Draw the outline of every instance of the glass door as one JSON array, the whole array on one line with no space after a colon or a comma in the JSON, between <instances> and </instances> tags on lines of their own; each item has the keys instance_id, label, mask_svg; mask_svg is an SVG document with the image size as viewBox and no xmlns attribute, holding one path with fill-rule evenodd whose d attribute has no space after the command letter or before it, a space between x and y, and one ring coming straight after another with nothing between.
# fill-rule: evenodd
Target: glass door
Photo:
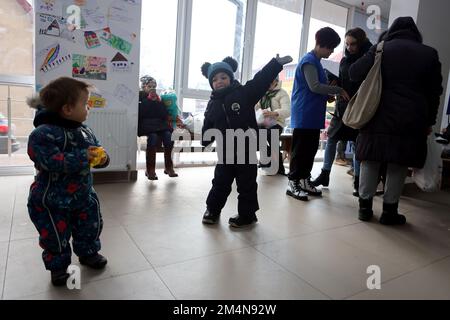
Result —
<instances>
[{"instance_id":1,"label":"glass door","mask_svg":"<svg viewBox=\"0 0 450 320\"><path fill-rule=\"evenodd\" d=\"M33 164L29 159L27 152L28 137L33 128L32 121L35 112L26 105L26 98L31 96L34 91L34 63L33 59L34 31L34 14L31 0L25 1L3 1L0 10L0 54L1 58L0 63L0 174L16 174L25 172L29 173L33 172Z\"/></svg>"}]
</instances>

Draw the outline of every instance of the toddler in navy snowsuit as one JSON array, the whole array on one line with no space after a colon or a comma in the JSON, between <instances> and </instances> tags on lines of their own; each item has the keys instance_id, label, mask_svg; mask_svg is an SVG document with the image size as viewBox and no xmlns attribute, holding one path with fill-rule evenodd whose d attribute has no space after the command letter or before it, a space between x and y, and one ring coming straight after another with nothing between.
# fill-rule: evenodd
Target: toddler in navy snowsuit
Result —
<instances>
[{"instance_id":1,"label":"toddler in navy snowsuit","mask_svg":"<svg viewBox=\"0 0 450 320\"><path fill-rule=\"evenodd\" d=\"M41 90L39 99L29 101L30 106L38 109L33 123L35 128L29 136L28 155L35 165L37 172L34 182L31 186L27 205L30 217L39 233L39 244L44 250L42 256L46 269L51 271L51 277L53 285L65 285L68 275L66 271L71 262L71 248L69 241L72 236L73 251L79 257L80 263L96 269L102 269L108 261L98 253L101 247L99 238L103 225L99 200L93 188L91 165L99 163L95 168L102 168L108 166L109 158L105 152L98 154L100 144L90 128L82 124L87 118L88 110L89 84L70 78L60 78L53 81Z\"/></svg>"},{"instance_id":2,"label":"toddler in navy snowsuit","mask_svg":"<svg viewBox=\"0 0 450 320\"><path fill-rule=\"evenodd\" d=\"M202 144L206 146L212 143L214 139L209 139L205 134L212 129L220 131L222 137L221 141L216 139L219 156L219 162L216 166L212 186L206 201L207 208L202 220L203 224L216 224L220 217L221 212L231 191L231 187L235 178L238 192L238 215L229 219L230 226L237 228L249 226L257 222L256 212L259 208L257 197L257 163L252 163L251 158L256 159L256 154L250 155L250 140L245 141L245 159L242 164L238 162L239 155L237 150L244 150L234 144L234 149L228 148L226 132L246 132L250 129L255 135L258 129L255 114L255 105L264 95L285 64L291 62L292 58L288 56L282 58L278 56L273 59L256 74L253 79L242 85L233 77L238 65L232 57L227 57L223 61L212 64L204 63L201 69L203 74L209 81L210 85L213 90L206 110L202 132ZM222 160L234 158L233 164Z\"/></svg>"}]
</instances>

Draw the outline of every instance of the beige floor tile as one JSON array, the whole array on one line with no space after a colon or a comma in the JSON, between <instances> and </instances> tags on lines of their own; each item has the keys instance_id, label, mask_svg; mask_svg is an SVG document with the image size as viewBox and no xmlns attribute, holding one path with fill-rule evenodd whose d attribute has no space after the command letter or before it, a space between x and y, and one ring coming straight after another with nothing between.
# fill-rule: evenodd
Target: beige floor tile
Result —
<instances>
[{"instance_id":1,"label":"beige floor tile","mask_svg":"<svg viewBox=\"0 0 450 320\"><path fill-rule=\"evenodd\" d=\"M354 300L369 300L373 299L384 300L450 300L450 280L449 276L450 264L450 257L432 264L424 268L412 272L382 284L380 290L367 290L350 298Z\"/></svg>"},{"instance_id":2,"label":"beige floor tile","mask_svg":"<svg viewBox=\"0 0 450 320\"><path fill-rule=\"evenodd\" d=\"M187 262L156 269L177 299L190 299L199 300L222 299L226 300L233 299L284 299L288 300L311 299L327 299L327 297L297 277L281 268L275 263L252 248L248 248L193 260Z\"/></svg>"},{"instance_id":3,"label":"beige floor tile","mask_svg":"<svg viewBox=\"0 0 450 320\"><path fill-rule=\"evenodd\" d=\"M38 245L37 239L28 239L26 240L12 241L8 259L8 268L6 273L5 290L4 297L8 299L35 294L51 290L50 277L50 272L45 270L41 257L42 251ZM122 227L115 227L113 228L105 228L101 236L102 248L101 253L108 258L108 264L104 270L91 270L81 265L81 276L83 284L93 281L149 269L151 269L151 266ZM80 266L77 258L73 253L72 258L72 264Z\"/></svg>"},{"instance_id":4,"label":"beige floor tile","mask_svg":"<svg viewBox=\"0 0 450 320\"><path fill-rule=\"evenodd\" d=\"M167 265L191 259L245 247L250 246L247 242L235 236L228 226L226 219L222 219L221 223L212 227L203 225L199 218L190 216L161 219L159 215L154 222L136 225L130 225L126 227L127 231L154 267Z\"/></svg>"},{"instance_id":5,"label":"beige floor tile","mask_svg":"<svg viewBox=\"0 0 450 320\"><path fill-rule=\"evenodd\" d=\"M440 260L450 255L450 211L444 200L438 204L426 201L427 195L402 197L399 210L407 216L408 225L400 227L384 227L377 222L382 209L383 197L374 197L375 219L369 223L361 223L357 218L358 200L352 196L352 178L346 174L347 167L333 166L329 188L323 188L323 198L310 198L310 202L301 202L286 196L287 177L258 175L259 206L258 223L253 228L235 231L228 227L228 218L237 213L237 193L235 184L223 210L220 224L212 227L202 225L201 220L215 167L177 168L180 178L170 179L158 168L159 181L149 182L140 170L137 183L95 185L101 203L105 226L102 236L102 253L110 259L107 268L99 273L82 267L82 292L56 289L50 284L50 273L44 269L34 227L29 219L26 207L29 186L33 180L32 176L0 177L0 290L4 282L4 298L9 299L21 297L44 299L174 299L272 299L310 299L355 297L364 299L425 298L449 299L445 280L450 275L448 258ZM367 267L373 264L379 265L382 271L383 291L366 291ZM323 163L315 163L312 175L316 178ZM447 197L448 193L443 192L431 198ZM9 245L9 261L5 260Z\"/></svg>"},{"instance_id":6,"label":"beige floor tile","mask_svg":"<svg viewBox=\"0 0 450 320\"><path fill-rule=\"evenodd\" d=\"M345 242L358 248L378 255L403 267L408 271L415 269L450 254L450 232L445 229L440 231L436 228L427 227L415 221L411 218L406 226L388 227L379 224L376 220L371 223L358 224L329 231L329 234Z\"/></svg>"},{"instance_id":7,"label":"beige floor tile","mask_svg":"<svg viewBox=\"0 0 450 320\"><path fill-rule=\"evenodd\" d=\"M366 288L367 278L370 276L366 273L368 267L372 265L378 265L383 269L386 279L392 278L405 272L401 267L385 259L380 256L347 244L324 232L319 234L307 235L286 240L277 241L255 247L261 252L300 277L305 280L313 286L334 299L341 299L356 293Z\"/></svg>"},{"instance_id":8,"label":"beige floor tile","mask_svg":"<svg viewBox=\"0 0 450 320\"><path fill-rule=\"evenodd\" d=\"M3 291L4 278L6 270L7 255L8 247L9 242L0 242L0 298L1 298Z\"/></svg>"},{"instance_id":9,"label":"beige floor tile","mask_svg":"<svg viewBox=\"0 0 450 320\"><path fill-rule=\"evenodd\" d=\"M153 270L148 270L87 283L82 285L80 290L69 290L66 288L54 288L44 293L19 298L19 299L36 300L52 300L56 299L63 300L172 300L174 299L170 292L164 284Z\"/></svg>"},{"instance_id":10,"label":"beige floor tile","mask_svg":"<svg viewBox=\"0 0 450 320\"><path fill-rule=\"evenodd\" d=\"M34 294L46 291L51 289L50 277L50 273L45 270L41 256L42 251L38 245L37 240L31 239L26 240L12 241L10 245L8 260L8 266L5 277L4 299L14 299L22 296Z\"/></svg>"},{"instance_id":11,"label":"beige floor tile","mask_svg":"<svg viewBox=\"0 0 450 320\"><path fill-rule=\"evenodd\" d=\"M0 241L9 241L11 228L13 208L14 208L14 201L15 197L14 192L10 191L4 192L2 191L7 188L2 187L0 193L0 204L1 202L0 209ZM4 183L1 178L0 183Z\"/></svg>"}]
</instances>

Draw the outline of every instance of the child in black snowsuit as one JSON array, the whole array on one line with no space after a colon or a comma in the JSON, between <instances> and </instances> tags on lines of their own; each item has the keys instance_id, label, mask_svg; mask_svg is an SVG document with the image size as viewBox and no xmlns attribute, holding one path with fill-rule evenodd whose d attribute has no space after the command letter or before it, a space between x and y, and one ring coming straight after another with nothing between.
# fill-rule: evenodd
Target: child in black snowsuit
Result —
<instances>
[{"instance_id":1,"label":"child in black snowsuit","mask_svg":"<svg viewBox=\"0 0 450 320\"><path fill-rule=\"evenodd\" d=\"M109 164L109 157L104 151L90 128L82 124L88 116L88 107L89 87L86 83L70 78L62 77L51 82L40 91L40 98L29 102L30 106L39 109L33 122L35 128L29 136L28 155L35 165L37 172L34 183L31 185L27 204L30 217L39 234L39 243L43 251L42 256L46 269L51 271L51 280L54 286L64 286L69 275L66 270L71 263L71 247L69 243L71 236L73 249L81 264L97 269L105 268L107 259L98 253L101 247L99 238L103 225L99 201L93 186L91 167L102 168Z\"/></svg>"},{"instance_id":2,"label":"child in black snowsuit","mask_svg":"<svg viewBox=\"0 0 450 320\"><path fill-rule=\"evenodd\" d=\"M212 186L206 202L207 208L202 220L204 224L214 224L218 222L222 210L231 191L232 182L236 179L238 198L238 215L229 219L230 226L238 228L251 225L257 221L256 212L259 208L257 197L257 163L249 160L253 157L249 151L249 141L246 142L245 160L243 164L237 164L238 155L236 150L241 148L235 145L234 149L227 148L226 130L231 130L235 132L240 129L244 131L252 130L255 135L258 129L255 114L255 105L264 95L285 64L291 62L292 58L288 56L282 58L278 56L273 59L260 71L255 75L254 79L247 82L244 86L234 79L234 73L237 69L238 65L236 61L230 57L225 58L222 62L211 64L206 62L202 67L202 74L207 78L213 90L206 110L202 132L202 143L205 147L214 141L214 136L210 139L205 136L209 129L217 129L221 135L221 139L216 138L219 157L219 162L216 166ZM234 159L231 164L226 159ZM253 158L256 159L256 152Z\"/></svg>"}]
</instances>

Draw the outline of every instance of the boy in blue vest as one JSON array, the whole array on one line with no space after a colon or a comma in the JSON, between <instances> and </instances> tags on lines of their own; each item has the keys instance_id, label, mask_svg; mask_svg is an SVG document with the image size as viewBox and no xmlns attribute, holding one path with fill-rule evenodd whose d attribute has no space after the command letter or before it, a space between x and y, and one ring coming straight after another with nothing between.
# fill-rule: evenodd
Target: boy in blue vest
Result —
<instances>
[{"instance_id":1,"label":"boy in blue vest","mask_svg":"<svg viewBox=\"0 0 450 320\"><path fill-rule=\"evenodd\" d=\"M325 120L327 100L333 95L341 95L344 99L349 100L348 94L340 87L328 85L325 71L320 62L322 58L328 58L339 44L341 40L339 36L332 28L327 27L319 30L316 34L316 43L315 48L304 56L300 61L296 70L291 102L291 126L294 130L293 135L292 148L288 189L286 194L299 200L308 201L308 195L315 196L321 196L322 192L312 185L311 180L311 172L316 154L318 149L320 137L320 130L325 128Z\"/></svg>"}]
</instances>

